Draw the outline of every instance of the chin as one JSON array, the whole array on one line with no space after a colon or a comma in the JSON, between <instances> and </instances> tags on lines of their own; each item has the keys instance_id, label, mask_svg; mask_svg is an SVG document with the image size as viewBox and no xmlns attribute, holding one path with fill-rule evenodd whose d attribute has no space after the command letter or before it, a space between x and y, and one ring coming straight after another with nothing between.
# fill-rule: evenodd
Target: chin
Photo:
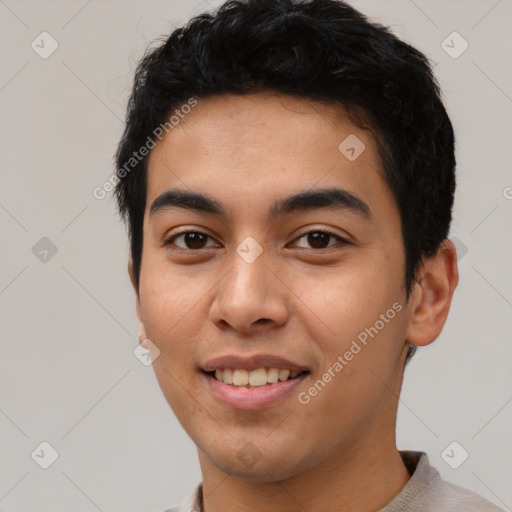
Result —
<instances>
[{"instance_id":1,"label":"chin","mask_svg":"<svg viewBox=\"0 0 512 512\"><path fill-rule=\"evenodd\" d=\"M205 450L200 448L208 462L221 472L243 480L255 482L270 482L283 481L300 473L308 467L307 457L303 458L295 451L293 460L290 459L291 448L282 447L278 452L273 446L266 449L258 450L255 443L244 440L235 447L233 442L223 447L218 443L212 451L212 444L208 443L209 448Z\"/></svg>"}]
</instances>

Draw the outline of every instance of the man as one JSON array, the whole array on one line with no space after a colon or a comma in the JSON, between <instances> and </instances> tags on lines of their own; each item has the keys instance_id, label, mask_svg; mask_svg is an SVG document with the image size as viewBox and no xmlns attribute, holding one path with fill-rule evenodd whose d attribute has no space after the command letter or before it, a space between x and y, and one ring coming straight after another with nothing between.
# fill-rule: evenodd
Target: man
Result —
<instances>
[{"instance_id":1,"label":"man","mask_svg":"<svg viewBox=\"0 0 512 512\"><path fill-rule=\"evenodd\" d=\"M115 191L121 214L128 221L131 248L130 275L135 291L141 343L151 351L156 376L167 401L197 448L203 480L177 511L380 511L501 510L472 492L442 481L423 452L399 452L395 440L396 413L404 368L415 347L433 343L444 326L458 278L456 251L448 237L455 186L454 140L452 126L441 101L438 87L425 56L346 4L333 0L251 0L228 2L215 13L197 16L142 59L137 71L125 129L116 157L119 180Z\"/></svg>"}]
</instances>

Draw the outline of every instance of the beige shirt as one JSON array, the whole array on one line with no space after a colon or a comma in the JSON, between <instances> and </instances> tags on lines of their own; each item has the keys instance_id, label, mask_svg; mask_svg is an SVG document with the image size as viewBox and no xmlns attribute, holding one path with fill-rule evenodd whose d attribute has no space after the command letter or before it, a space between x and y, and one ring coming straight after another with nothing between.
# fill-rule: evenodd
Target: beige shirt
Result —
<instances>
[{"instance_id":1,"label":"beige shirt","mask_svg":"<svg viewBox=\"0 0 512 512\"><path fill-rule=\"evenodd\" d=\"M393 500L378 512L476 512L504 512L504 510L489 502L473 492L442 480L437 470L429 463L427 455L423 452L401 451L401 456L411 476L410 480ZM191 495L179 506L168 509L162 512L204 512L202 506L202 482L196 486Z\"/></svg>"}]
</instances>

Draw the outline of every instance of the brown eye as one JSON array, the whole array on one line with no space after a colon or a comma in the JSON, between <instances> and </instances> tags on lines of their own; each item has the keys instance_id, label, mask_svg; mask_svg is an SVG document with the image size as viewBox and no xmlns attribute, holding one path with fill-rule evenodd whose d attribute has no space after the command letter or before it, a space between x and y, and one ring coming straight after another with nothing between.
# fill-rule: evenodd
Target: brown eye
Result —
<instances>
[{"instance_id":1,"label":"brown eye","mask_svg":"<svg viewBox=\"0 0 512 512\"><path fill-rule=\"evenodd\" d=\"M300 246L306 248L319 249L323 249L334 246L333 244L329 245L330 239L335 239L343 245L347 244L346 240L332 233L324 231L312 231L301 236L297 240L305 239L307 243L310 247Z\"/></svg>"},{"instance_id":2,"label":"brown eye","mask_svg":"<svg viewBox=\"0 0 512 512\"><path fill-rule=\"evenodd\" d=\"M171 245L173 244L182 249L187 249L194 250L201 249L205 247L208 240L209 239L213 241L209 236L203 233L190 231L191 232L186 232L175 235L168 239L165 243L167 245ZM175 243L178 239L182 243Z\"/></svg>"}]
</instances>

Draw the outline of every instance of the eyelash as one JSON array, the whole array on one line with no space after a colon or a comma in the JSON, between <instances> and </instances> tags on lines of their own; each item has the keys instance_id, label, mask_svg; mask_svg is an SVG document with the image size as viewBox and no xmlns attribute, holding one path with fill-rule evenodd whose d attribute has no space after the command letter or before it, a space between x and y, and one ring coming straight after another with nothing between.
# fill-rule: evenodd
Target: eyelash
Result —
<instances>
[{"instance_id":1,"label":"eyelash","mask_svg":"<svg viewBox=\"0 0 512 512\"><path fill-rule=\"evenodd\" d=\"M299 240L311 234L316 233L320 233L328 235L334 238L339 242L344 245L350 245L350 242L336 234L327 230L313 230L302 234L293 241ZM185 231L180 233L172 235L172 236L164 240L164 245L173 245L173 241L179 237L184 235L191 234L199 234L213 240L213 238L206 234L200 231ZM319 249L311 248L304 248L317 252L331 248L334 246L329 246L324 248ZM184 249L178 246L178 249L189 252L201 250L205 248L197 249Z\"/></svg>"}]
</instances>

